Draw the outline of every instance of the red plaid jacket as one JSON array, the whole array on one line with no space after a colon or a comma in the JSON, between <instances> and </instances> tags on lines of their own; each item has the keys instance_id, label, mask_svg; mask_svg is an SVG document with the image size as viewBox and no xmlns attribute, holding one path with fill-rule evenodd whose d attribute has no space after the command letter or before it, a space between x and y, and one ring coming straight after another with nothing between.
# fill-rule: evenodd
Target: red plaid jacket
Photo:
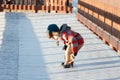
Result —
<instances>
[{"instance_id":1,"label":"red plaid jacket","mask_svg":"<svg viewBox=\"0 0 120 80\"><path fill-rule=\"evenodd\" d=\"M64 44L68 43L71 44L72 50L75 54L76 53L78 52L78 47L79 45L84 43L84 41L81 35L78 33L71 30L67 30L69 31L64 31L61 33L62 35L61 39L64 41Z\"/></svg>"}]
</instances>

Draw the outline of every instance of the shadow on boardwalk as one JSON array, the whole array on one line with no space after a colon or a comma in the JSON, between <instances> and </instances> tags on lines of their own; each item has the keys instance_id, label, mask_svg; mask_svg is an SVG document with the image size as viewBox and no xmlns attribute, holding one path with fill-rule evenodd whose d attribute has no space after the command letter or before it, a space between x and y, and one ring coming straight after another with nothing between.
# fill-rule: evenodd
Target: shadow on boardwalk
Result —
<instances>
[{"instance_id":1,"label":"shadow on boardwalk","mask_svg":"<svg viewBox=\"0 0 120 80\"><path fill-rule=\"evenodd\" d=\"M1 46L0 51L0 80L17 80L18 68L18 62L19 48L18 31L17 22L18 24L17 19L17 18L16 14L12 15L14 14L4 13L3 14L4 18L2 20L1 18L0 30L1 28L1 33L0 37L2 37L0 41L1 41L1 45L0 46Z\"/></svg>"},{"instance_id":2,"label":"shadow on boardwalk","mask_svg":"<svg viewBox=\"0 0 120 80\"><path fill-rule=\"evenodd\" d=\"M2 23L5 23L3 27L1 28L4 28L3 35L0 36L3 36L2 42L0 50L0 80L39 80L37 79L45 80L49 80L48 74L45 66L44 59L41 55L42 55L42 53L39 41L38 42L38 37L36 35L33 30L34 30L31 22L26 16L26 14L22 13L5 13L5 22ZM4 22L4 19L3 20ZM23 30L25 31L22 31ZM42 76L44 77L41 77Z\"/></svg>"}]
</instances>

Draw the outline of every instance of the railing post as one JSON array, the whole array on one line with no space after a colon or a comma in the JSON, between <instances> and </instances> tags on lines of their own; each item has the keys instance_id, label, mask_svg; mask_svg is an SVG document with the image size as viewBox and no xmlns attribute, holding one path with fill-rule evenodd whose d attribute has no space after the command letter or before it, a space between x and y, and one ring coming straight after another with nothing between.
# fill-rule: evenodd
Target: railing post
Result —
<instances>
[{"instance_id":1,"label":"railing post","mask_svg":"<svg viewBox=\"0 0 120 80\"><path fill-rule=\"evenodd\" d=\"M38 11L37 2L37 0L34 0L34 4L35 8L33 9L35 9L35 13L39 12Z\"/></svg>"},{"instance_id":2,"label":"railing post","mask_svg":"<svg viewBox=\"0 0 120 80\"><path fill-rule=\"evenodd\" d=\"M66 0L66 11L68 14L69 10L69 0Z\"/></svg>"},{"instance_id":3,"label":"railing post","mask_svg":"<svg viewBox=\"0 0 120 80\"><path fill-rule=\"evenodd\" d=\"M3 0L0 0L0 12L3 11L3 4L2 6Z\"/></svg>"},{"instance_id":4,"label":"railing post","mask_svg":"<svg viewBox=\"0 0 120 80\"><path fill-rule=\"evenodd\" d=\"M66 11L67 13L72 12L72 0L66 0Z\"/></svg>"}]
</instances>

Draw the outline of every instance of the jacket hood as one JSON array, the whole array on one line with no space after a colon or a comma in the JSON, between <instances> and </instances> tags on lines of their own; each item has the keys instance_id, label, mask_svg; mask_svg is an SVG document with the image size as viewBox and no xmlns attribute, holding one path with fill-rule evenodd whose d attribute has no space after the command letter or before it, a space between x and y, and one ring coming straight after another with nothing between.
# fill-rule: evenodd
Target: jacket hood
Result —
<instances>
[{"instance_id":1,"label":"jacket hood","mask_svg":"<svg viewBox=\"0 0 120 80\"><path fill-rule=\"evenodd\" d=\"M62 31L67 31L71 29L67 24L63 24L60 28L60 33L64 32Z\"/></svg>"}]
</instances>

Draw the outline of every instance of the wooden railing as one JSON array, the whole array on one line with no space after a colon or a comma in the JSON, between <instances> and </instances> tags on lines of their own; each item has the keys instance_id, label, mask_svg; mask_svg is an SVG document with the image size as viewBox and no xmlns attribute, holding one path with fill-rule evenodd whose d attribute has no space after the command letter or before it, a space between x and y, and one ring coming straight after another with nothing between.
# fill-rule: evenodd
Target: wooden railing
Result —
<instances>
[{"instance_id":1,"label":"wooden railing","mask_svg":"<svg viewBox=\"0 0 120 80\"><path fill-rule=\"evenodd\" d=\"M63 13L71 13L72 11L72 7L71 3L72 5L72 0L7 0L3 1L1 0L0 10L2 11L2 10L17 11L32 11L39 12L37 11L46 12L52 13L50 12Z\"/></svg>"},{"instance_id":2,"label":"wooden railing","mask_svg":"<svg viewBox=\"0 0 120 80\"><path fill-rule=\"evenodd\" d=\"M119 52L120 52L120 7L118 7L102 2L99 1L101 0L79 0L78 3L78 11L77 16L78 20L80 20L82 22L90 29L100 37L104 42L109 44L111 47Z\"/></svg>"}]
</instances>

